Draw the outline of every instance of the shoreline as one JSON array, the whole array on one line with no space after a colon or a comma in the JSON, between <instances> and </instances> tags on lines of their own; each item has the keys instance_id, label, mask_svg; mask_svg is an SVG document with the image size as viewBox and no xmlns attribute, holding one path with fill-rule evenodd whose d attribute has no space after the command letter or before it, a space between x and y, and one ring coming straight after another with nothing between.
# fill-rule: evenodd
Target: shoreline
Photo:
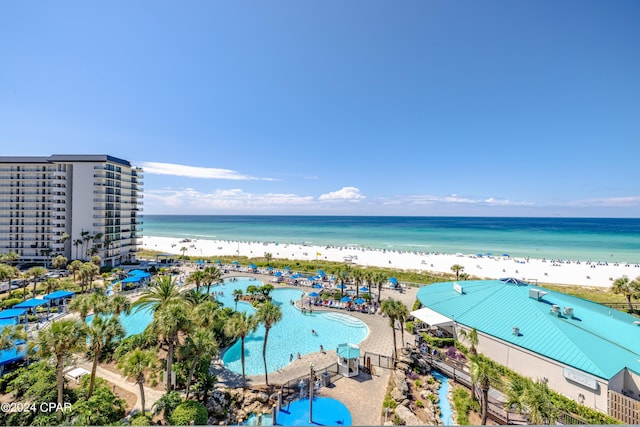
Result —
<instances>
[{"instance_id":1,"label":"shoreline","mask_svg":"<svg viewBox=\"0 0 640 427\"><path fill-rule=\"evenodd\" d=\"M464 267L463 273L482 278L492 279L512 277L532 283L541 283L609 288L618 277L627 276L631 280L640 277L640 264L554 260L501 256L479 256L471 254L452 254L417 252L342 246L324 246L300 244L284 244L272 242L194 239L185 242L183 238L143 236L141 248L169 254L182 255L181 247L187 248L185 255L193 257L240 256L251 258L263 257L266 252L271 253L274 259L284 259L309 261L318 260L341 262L348 262L363 267L386 267L400 270L429 271L443 273L452 273L451 266L458 264Z\"/></svg>"}]
</instances>

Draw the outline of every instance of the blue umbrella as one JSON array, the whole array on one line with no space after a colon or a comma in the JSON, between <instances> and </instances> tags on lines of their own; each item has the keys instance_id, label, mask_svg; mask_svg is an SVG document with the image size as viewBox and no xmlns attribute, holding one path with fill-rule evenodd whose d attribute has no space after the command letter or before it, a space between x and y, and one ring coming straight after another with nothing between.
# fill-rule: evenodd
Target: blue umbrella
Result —
<instances>
[{"instance_id":1,"label":"blue umbrella","mask_svg":"<svg viewBox=\"0 0 640 427\"><path fill-rule=\"evenodd\" d=\"M349 302L351 301L351 297L345 296L341 299L341 302Z\"/></svg>"},{"instance_id":2,"label":"blue umbrella","mask_svg":"<svg viewBox=\"0 0 640 427\"><path fill-rule=\"evenodd\" d=\"M342 284L341 284L336 287L339 289L345 289L348 287Z\"/></svg>"},{"instance_id":3,"label":"blue umbrella","mask_svg":"<svg viewBox=\"0 0 640 427\"><path fill-rule=\"evenodd\" d=\"M283 268L285 269L283 270L289 271L290 269L291 268L287 266Z\"/></svg>"},{"instance_id":4,"label":"blue umbrella","mask_svg":"<svg viewBox=\"0 0 640 427\"><path fill-rule=\"evenodd\" d=\"M282 273L281 272L277 272L273 275L276 277L278 277L282 276Z\"/></svg>"},{"instance_id":5,"label":"blue umbrella","mask_svg":"<svg viewBox=\"0 0 640 427\"><path fill-rule=\"evenodd\" d=\"M316 292L312 292L308 295L311 297L316 297L321 296Z\"/></svg>"},{"instance_id":6,"label":"blue umbrella","mask_svg":"<svg viewBox=\"0 0 640 427\"><path fill-rule=\"evenodd\" d=\"M368 292L369 290L369 288L368 287L364 287L364 286L359 289L359 290L363 292Z\"/></svg>"},{"instance_id":7,"label":"blue umbrella","mask_svg":"<svg viewBox=\"0 0 640 427\"><path fill-rule=\"evenodd\" d=\"M215 262L215 263L220 264L221 264L221 260L220 259L216 259Z\"/></svg>"},{"instance_id":8,"label":"blue umbrella","mask_svg":"<svg viewBox=\"0 0 640 427\"><path fill-rule=\"evenodd\" d=\"M312 288L322 288L322 285L318 284L314 284L313 283Z\"/></svg>"},{"instance_id":9,"label":"blue umbrella","mask_svg":"<svg viewBox=\"0 0 640 427\"><path fill-rule=\"evenodd\" d=\"M253 263L252 262L249 266L250 268L255 269L257 268L255 264Z\"/></svg>"},{"instance_id":10,"label":"blue umbrella","mask_svg":"<svg viewBox=\"0 0 640 427\"><path fill-rule=\"evenodd\" d=\"M273 267L269 266L267 268L268 271L272 271L273 269Z\"/></svg>"},{"instance_id":11,"label":"blue umbrella","mask_svg":"<svg viewBox=\"0 0 640 427\"><path fill-rule=\"evenodd\" d=\"M322 276L322 277L326 276L325 272L322 270L317 270L318 275Z\"/></svg>"},{"instance_id":12,"label":"blue umbrella","mask_svg":"<svg viewBox=\"0 0 640 427\"><path fill-rule=\"evenodd\" d=\"M296 279L294 278L297 278L301 277L301 274L297 273L294 274L289 277Z\"/></svg>"},{"instance_id":13,"label":"blue umbrella","mask_svg":"<svg viewBox=\"0 0 640 427\"><path fill-rule=\"evenodd\" d=\"M390 279L389 277L389 281L390 283L396 285L394 284L398 284L398 282L396 278L395 277L391 277Z\"/></svg>"},{"instance_id":14,"label":"blue umbrella","mask_svg":"<svg viewBox=\"0 0 640 427\"><path fill-rule=\"evenodd\" d=\"M237 261L233 261L234 266L235 265L239 265L239 262Z\"/></svg>"},{"instance_id":15,"label":"blue umbrella","mask_svg":"<svg viewBox=\"0 0 640 427\"><path fill-rule=\"evenodd\" d=\"M362 298L357 298L357 299L353 301L357 304L361 304L366 302L367 301Z\"/></svg>"},{"instance_id":16,"label":"blue umbrella","mask_svg":"<svg viewBox=\"0 0 640 427\"><path fill-rule=\"evenodd\" d=\"M480 258L484 256L483 255L482 253L478 253L477 256L478 257Z\"/></svg>"},{"instance_id":17,"label":"blue umbrella","mask_svg":"<svg viewBox=\"0 0 640 427\"><path fill-rule=\"evenodd\" d=\"M506 257L510 257L510 255L505 253L501 256Z\"/></svg>"}]
</instances>

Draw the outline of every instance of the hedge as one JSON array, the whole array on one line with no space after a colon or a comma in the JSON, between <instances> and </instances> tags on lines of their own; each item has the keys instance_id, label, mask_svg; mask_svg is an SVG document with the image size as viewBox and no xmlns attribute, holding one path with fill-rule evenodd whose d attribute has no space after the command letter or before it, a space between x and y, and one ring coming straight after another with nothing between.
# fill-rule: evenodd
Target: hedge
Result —
<instances>
[{"instance_id":1,"label":"hedge","mask_svg":"<svg viewBox=\"0 0 640 427\"><path fill-rule=\"evenodd\" d=\"M189 426L193 420L194 425L208 425L208 413L206 408L202 403L190 400L179 404L171 415L170 422L172 425L183 426Z\"/></svg>"}]
</instances>

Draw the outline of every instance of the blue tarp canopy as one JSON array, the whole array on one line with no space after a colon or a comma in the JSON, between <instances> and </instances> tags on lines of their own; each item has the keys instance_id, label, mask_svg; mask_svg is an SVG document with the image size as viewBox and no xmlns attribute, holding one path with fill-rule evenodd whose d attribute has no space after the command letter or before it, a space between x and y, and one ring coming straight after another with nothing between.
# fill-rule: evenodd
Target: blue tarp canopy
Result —
<instances>
[{"instance_id":1,"label":"blue tarp canopy","mask_svg":"<svg viewBox=\"0 0 640 427\"><path fill-rule=\"evenodd\" d=\"M16 308L11 308L13 309L8 309L0 311L0 319L11 319L16 318L25 314L26 314L27 310L26 309Z\"/></svg>"},{"instance_id":2,"label":"blue tarp canopy","mask_svg":"<svg viewBox=\"0 0 640 427\"><path fill-rule=\"evenodd\" d=\"M45 304L48 304L48 300L32 298L28 300L26 300L16 305L12 308L21 308L28 309L38 307Z\"/></svg>"},{"instance_id":3,"label":"blue tarp canopy","mask_svg":"<svg viewBox=\"0 0 640 427\"><path fill-rule=\"evenodd\" d=\"M64 290L58 290L54 292L46 295L42 298L49 300L53 300L63 298L74 297L75 293L70 291Z\"/></svg>"},{"instance_id":4,"label":"blue tarp canopy","mask_svg":"<svg viewBox=\"0 0 640 427\"><path fill-rule=\"evenodd\" d=\"M23 341L18 341L14 343L15 347L11 349L0 352L0 365L6 365L20 360L24 358L26 354L26 346L24 346L25 342Z\"/></svg>"},{"instance_id":5,"label":"blue tarp canopy","mask_svg":"<svg viewBox=\"0 0 640 427\"><path fill-rule=\"evenodd\" d=\"M142 280L142 277L138 276L133 276L125 278L120 282L124 283L128 283L139 282Z\"/></svg>"}]
</instances>

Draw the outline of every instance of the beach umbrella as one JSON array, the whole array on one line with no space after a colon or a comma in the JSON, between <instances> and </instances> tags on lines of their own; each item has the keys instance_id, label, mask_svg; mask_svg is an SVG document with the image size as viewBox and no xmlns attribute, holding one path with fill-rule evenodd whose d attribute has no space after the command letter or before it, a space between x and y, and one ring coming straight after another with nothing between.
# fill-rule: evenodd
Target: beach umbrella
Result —
<instances>
[{"instance_id":1,"label":"beach umbrella","mask_svg":"<svg viewBox=\"0 0 640 427\"><path fill-rule=\"evenodd\" d=\"M313 283L312 288L322 288L322 285L318 284L314 284Z\"/></svg>"},{"instance_id":2,"label":"beach umbrella","mask_svg":"<svg viewBox=\"0 0 640 427\"><path fill-rule=\"evenodd\" d=\"M282 276L282 273L281 272L277 272L273 275L276 277L278 277Z\"/></svg>"},{"instance_id":3,"label":"beach umbrella","mask_svg":"<svg viewBox=\"0 0 640 427\"><path fill-rule=\"evenodd\" d=\"M257 267L254 263L250 263L249 267L252 269L256 269Z\"/></svg>"},{"instance_id":4,"label":"beach umbrella","mask_svg":"<svg viewBox=\"0 0 640 427\"><path fill-rule=\"evenodd\" d=\"M289 266L285 266L287 267L284 267L285 272L286 271L290 271L290 267Z\"/></svg>"},{"instance_id":5,"label":"beach umbrella","mask_svg":"<svg viewBox=\"0 0 640 427\"><path fill-rule=\"evenodd\" d=\"M510 257L510 255L505 253L501 255L504 257Z\"/></svg>"},{"instance_id":6,"label":"beach umbrella","mask_svg":"<svg viewBox=\"0 0 640 427\"><path fill-rule=\"evenodd\" d=\"M390 279L389 277L389 281L390 283L395 285L399 283L398 282L396 278L395 277L391 277Z\"/></svg>"},{"instance_id":7,"label":"beach umbrella","mask_svg":"<svg viewBox=\"0 0 640 427\"><path fill-rule=\"evenodd\" d=\"M233 261L234 266L235 265L239 265L239 262L237 261Z\"/></svg>"},{"instance_id":8,"label":"beach umbrella","mask_svg":"<svg viewBox=\"0 0 640 427\"><path fill-rule=\"evenodd\" d=\"M273 267L269 266L266 268L268 271L272 271L273 269Z\"/></svg>"},{"instance_id":9,"label":"beach umbrella","mask_svg":"<svg viewBox=\"0 0 640 427\"><path fill-rule=\"evenodd\" d=\"M368 292L369 290L369 288L368 287L364 287L364 286L360 288L359 291L364 292Z\"/></svg>"},{"instance_id":10,"label":"beach umbrella","mask_svg":"<svg viewBox=\"0 0 640 427\"><path fill-rule=\"evenodd\" d=\"M348 287L342 284L341 284L336 287L339 289L345 289Z\"/></svg>"},{"instance_id":11,"label":"beach umbrella","mask_svg":"<svg viewBox=\"0 0 640 427\"><path fill-rule=\"evenodd\" d=\"M341 298L341 302L351 302L351 297L345 296Z\"/></svg>"},{"instance_id":12,"label":"beach umbrella","mask_svg":"<svg viewBox=\"0 0 640 427\"><path fill-rule=\"evenodd\" d=\"M308 295L311 297L316 297L321 296L316 292L312 292Z\"/></svg>"},{"instance_id":13,"label":"beach umbrella","mask_svg":"<svg viewBox=\"0 0 640 427\"><path fill-rule=\"evenodd\" d=\"M322 277L325 277L326 275L324 271L320 269L321 270L317 270L318 275Z\"/></svg>"},{"instance_id":14,"label":"beach umbrella","mask_svg":"<svg viewBox=\"0 0 640 427\"><path fill-rule=\"evenodd\" d=\"M361 304L366 302L366 300L362 298L358 298L353 301L357 304Z\"/></svg>"},{"instance_id":15,"label":"beach umbrella","mask_svg":"<svg viewBox=\"0 0 640 427\"><path fill-rule=\"evenodd\" d=\"M477 256L478 257L480 258L484 256L483 255L482 253L478 253Z\"/></svg>"},{"instance_id":16,"label":"beach umbrella","mask_svg":"<svg viewBox=\"0 0 640 427\"><path fill-rule=\"evenodd\" d=\"M289 277L296 279L294 278L300 278L301 276L301 274L297 273L294 274Z\"/></svg>"},{"instance_id":17,"label":"beach umbrella","mask_svg":"<svg viewBox=\"0 0 640 427\"><path fill-rule=\"evenodd\" d=\"M216 259L215 262L215 263L220 264L221 264L221 260L220 259Z\"/></svg>"}]
</instances>

